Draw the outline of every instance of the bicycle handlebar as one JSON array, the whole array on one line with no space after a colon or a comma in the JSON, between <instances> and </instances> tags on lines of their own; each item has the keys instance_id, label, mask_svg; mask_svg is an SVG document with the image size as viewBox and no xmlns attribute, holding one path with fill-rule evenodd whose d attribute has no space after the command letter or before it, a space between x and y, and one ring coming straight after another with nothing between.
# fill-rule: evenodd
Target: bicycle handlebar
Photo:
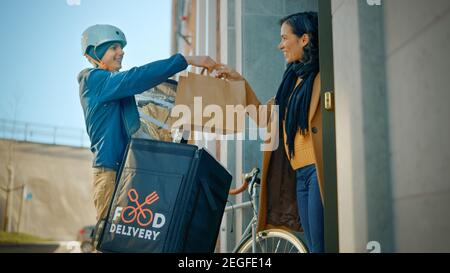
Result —
<instances>
[{"instance_id":1,"label":"bicycle handlebar","mask_svg":"<svg viewBox=\"0 0 450 273\"><path fill-rule=\"evenodd\" d=\"M243 184L238 188L231 189L229 192L230 195L236 195L240 193L241 193L247 189L249 185L249 180L251 184L252 183L255 182L256 178L260 171L258 168L254 168L251 172L245 174Z\"/></svg>"},{"instance_id":2,"label":"bicycle handlebar","mask_svg":"<svg viewBox=\"0 0 450 273\"><path fill-rule=\"evenodd\" d=\"M248 188L248 182L244 180L243 184L240 186L242 187L231 189L229 192L230 195L236 195L243 192L244 191Z\"/></svg>"}]
</instances>

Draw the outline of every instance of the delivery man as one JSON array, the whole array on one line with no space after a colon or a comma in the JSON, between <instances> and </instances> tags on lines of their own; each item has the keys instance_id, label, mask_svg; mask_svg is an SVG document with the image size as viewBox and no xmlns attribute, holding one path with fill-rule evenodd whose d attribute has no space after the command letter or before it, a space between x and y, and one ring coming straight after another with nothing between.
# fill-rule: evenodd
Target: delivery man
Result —
<instances>
[{"instance_id":1,"label":"delivery man","mask_svg":"<svg viewBox=\"0 0 450 273\"><path fill-rule=\"evenodd\" d=\"M133 68L127 71L119 72L124 54L123 49L127 43L124 33L117 27L110 25L95 25L88 28L83 32L81 41L83 54L94 67L81 71L78 76L80 101L84 114L86 127L91 143L91 150L93 154L93 168L94 202L97 212L97 221L106 218L108 208L114 189L116 176L129 139L140 127L139 117L134 96L163 82L170 77L192 65L206 68L211 71L215 68L216 64L209 56L184 56L178 53L168 59L152 62L142 66Z\"/></svg>"}]
</instances>

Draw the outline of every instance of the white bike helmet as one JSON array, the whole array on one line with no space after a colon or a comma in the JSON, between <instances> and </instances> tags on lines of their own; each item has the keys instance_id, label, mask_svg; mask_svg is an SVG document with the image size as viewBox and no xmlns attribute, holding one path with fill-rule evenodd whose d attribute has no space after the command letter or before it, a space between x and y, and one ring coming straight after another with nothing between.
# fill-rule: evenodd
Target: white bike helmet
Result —
<instances>
[{"instance_id":1,"label":"white bike helmet","mask_svg":"<svg viewBox=\"0 0 450 273\"><path fill-rule=\"evenodd\" d=\"M88 28L83 32L81 41L82 51L82 55L86 55L89 48L91 45L95 48L105 43L110 42L118 42L122 44L122 48L126 47L127 42L124 33L118 28L114 26L110 25L103 25L97 24L99 25L94 25Z\"/></svg>"}]
</instances>

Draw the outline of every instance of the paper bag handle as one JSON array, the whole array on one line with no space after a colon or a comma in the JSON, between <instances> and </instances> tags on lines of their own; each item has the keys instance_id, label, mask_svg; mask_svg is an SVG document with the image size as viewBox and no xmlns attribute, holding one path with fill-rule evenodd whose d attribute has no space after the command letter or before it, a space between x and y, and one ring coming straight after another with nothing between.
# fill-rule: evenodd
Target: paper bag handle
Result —
<instances>
[{"instance_id":1,"label":"paper bag handle","mask_svg":"<svg viewBox=\"0 0 450 273\"><path fill-rule=\"evenodd\" d=\"M202 69L200 74L202 75L206 75L210 76L210 74L209 70L206 69L208 68L204 68ZM206 70L207 74L204 73Z\"/></svg>"}]
</instances>

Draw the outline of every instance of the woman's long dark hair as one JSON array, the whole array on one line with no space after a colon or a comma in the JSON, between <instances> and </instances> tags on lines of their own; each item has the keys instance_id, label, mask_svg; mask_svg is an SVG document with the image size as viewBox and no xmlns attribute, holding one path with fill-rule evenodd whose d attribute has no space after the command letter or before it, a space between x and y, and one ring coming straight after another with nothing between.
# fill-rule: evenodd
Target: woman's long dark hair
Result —
<instances>
[{"instance_id":1,"label":"woman's long dark hair","mask_svg":"<svg viewBox=\"0 0 450 273\"><path fill-rule=\"evenodd\" d=\"M301 60L288 64L288 65L277 93L276 100L280 110L280 128L283 128L281 122L285 121L286 140L290 156L294 155L294 142L296 133L300 130L301 134L305 134L309 131L308 124L308 116L314 80L319 71L319 54L318 31L318 17L316 12L303 12L290 15L280 20L280 25L287 24L291 27L294 34L299 38L306 34L309 36L309 43L303 49L304 53ZM298 77L302 78L302 82L295 88Z\"/></svg>"}]
</instances>

